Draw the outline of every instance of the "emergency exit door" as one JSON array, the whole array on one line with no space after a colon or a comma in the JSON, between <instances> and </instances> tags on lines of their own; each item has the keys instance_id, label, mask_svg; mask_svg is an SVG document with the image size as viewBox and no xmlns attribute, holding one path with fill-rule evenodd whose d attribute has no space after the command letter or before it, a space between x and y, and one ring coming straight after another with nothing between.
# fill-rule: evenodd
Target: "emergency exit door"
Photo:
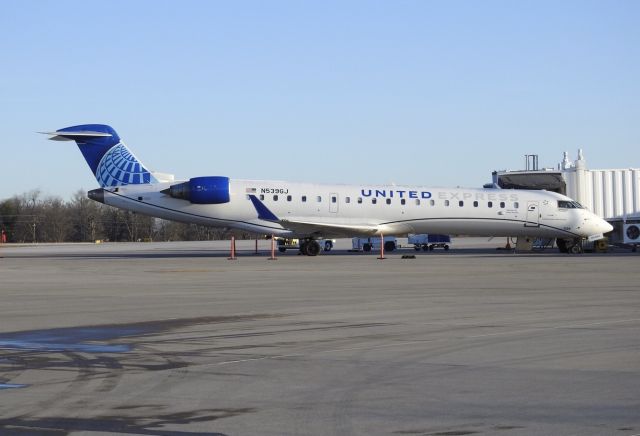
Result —
<instances>
[{"instance_id":1,"label":"emergency exit door","mask_svg":"<svg viewBox=\"0 0 640 436\"><path fill-rule=\"evenodd\" d=\"M527 204L527 209L525 227L539 227L539 220L540 216L539 207L539 202L535 201L529 201Z\"/></svg>"}]
</instances>

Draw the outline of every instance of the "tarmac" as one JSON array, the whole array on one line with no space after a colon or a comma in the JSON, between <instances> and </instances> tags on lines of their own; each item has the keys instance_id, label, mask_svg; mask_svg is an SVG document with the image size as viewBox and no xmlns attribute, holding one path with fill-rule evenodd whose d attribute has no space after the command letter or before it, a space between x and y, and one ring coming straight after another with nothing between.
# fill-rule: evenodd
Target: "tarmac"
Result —
<instances>
[{"instance_id":1,"label":"tarmac","mask_svg":"<svg viewBox=\"0 0 640 436\"><path fill-rule=\"evenodd\" d=\"M548 250L524 254L496 249L503 241L476 238L454 240L450 251L417 252L401 249L379 260L379 253L349 253L349 241L339 240L334 251L315 257L300 256L292 251L269 261L269 241L260 241L257 255L252 241L238 241L238 260L229 260L228 242L0 245L0 435L349 435L512 436L535 435L640 435L640 256L623 250L602 254L567 255Z\"/></svg>"}]
</instances>

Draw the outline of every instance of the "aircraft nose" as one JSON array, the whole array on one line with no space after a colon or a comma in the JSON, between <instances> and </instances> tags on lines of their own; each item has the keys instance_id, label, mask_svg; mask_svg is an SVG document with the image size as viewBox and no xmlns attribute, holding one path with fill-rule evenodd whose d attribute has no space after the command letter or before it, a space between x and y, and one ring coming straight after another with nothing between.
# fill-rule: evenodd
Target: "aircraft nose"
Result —
<instances>
[{"instance_id":1,"label":"aircraft nose","mask_svg":"<svg viewBox=\"0 0 640 436\"><path fill-rule=\"evenodd\" d=\"M609 223L603 219L597 216L593 215L591 222L593 222L588 227L591 229L593 234L598 234L600 233L605 234L613 230L613 226Z\"/></svg>"},{"instance_id":2,"label":"aircraft nose","mask_svg":"<svg viewBox=\"0 0 640 436\"><path fill-rule=\"evenodd\" d=\"M600 224L601 230L602 228L601 232L604 234L612 231L613 230L613 226L611 224L604 220L601 220Z\"/></svg>"}]
</instances>

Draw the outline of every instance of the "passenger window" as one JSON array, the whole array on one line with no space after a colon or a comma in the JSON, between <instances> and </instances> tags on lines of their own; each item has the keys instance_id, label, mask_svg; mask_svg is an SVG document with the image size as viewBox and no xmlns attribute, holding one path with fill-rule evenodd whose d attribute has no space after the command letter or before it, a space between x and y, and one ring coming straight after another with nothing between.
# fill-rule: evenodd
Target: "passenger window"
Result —
<instances>
[{"instance_id":1,"label":"passenger window","mask_svg":"<svg viewBox=\"0 0 640 436\"><path fill-rule=\"evenodd\" d=\"M358 197L357 200L358 204L361 204L363 201L362 197Z\"/></svg>"},{"instance_id":2,"label":"passenger window","mask_svg":"<svg viewBox=\"0 0 640 436\"><path fill-rule=\"evenodd\" d=\"M287 196L287 200L288 202L292 201L292 196L290 195Z\"/></svg>"},{"instance_id":3,"label":"passenger window","mask_svg":"<svg viewBox=\"0 0 640 436\"><path fill-rule=\"evenodd\" d=\"M459 206L462 207L464 206L464 202L463 201L459 201Z\"/></svg>"},{"instance_id":4,"label":"passenger window","mask_svg":"<svg viewBox=\"0 0 640 436\"><path fill-rule=\"evenodd\" d=\"M500 202L500 208L505 208L505 202Z\"/></svg>"},{"instance_id":5,"label":"passenger window","mask_svg":"<svg viewBox=\"0 0 640 436\"><path fill-rule=\"evenodd\" d=\"M492 208L493 206L493 204L490 200L487 204L488 208Z\"/></svg>"},{"instance_id":6,"label":"passenger window","mask_svg":"<svg viewBox=\"0 0 640 436\"><path fill-rule=\"evenodd\" d=\"M449 206L450 203L449 200L445 200L444 204L445 206Z\"/></svg>"},{"instance_id":7,"label":"passenger window","mask_svg":"<svg viewBox=\"0 0 640 436\"><path fill-rule=\"evenodd\" d=\"M372 198L372 204L376 204L377 203L377 199L376 198Z\"/></svg>"},{"instance_id":8,"label":"passenger window","mask_svg":"<svg viewBox=\"0 0 640 436\"><path fill-rule=\"evenodd\" d=\"M278 195L273 195L273 199L274 201L278 201Z\"/></svg>"},{"instance_id":9,"label":"passenger window","mask_svg":"<svg viewBox=\"0 0 640 436\"><path fill-rule=\"evenodd\" d=\"M474 207L478 207L478 201L474 201L473 204Z\"/></svg>"},{"instance_id":10,"label":"passenger window","mask_svg":"<svg viewBox=\"0 0 640 436\"><path fill-rule=\"evenodd\" d=\"M301 201L304 202L308 201L307 200L307 196L305 195L304 195L301 197Z\"/></svg>"},{"instance_id":11,"label":"passenger window","mask_svg":"<svg viewBox=\"0 0 640 436\"><path fill-rule=\"evenodd\" d=\"M346 203L350 203L350 197L345 197L345 201Z\"/></svg>"},{"instance_id":12,"label":"passenger window","mask_svg":"<svg viewBox=\"0 0 640 436\"><path fill-rule=\"evenodd\" d=\"M405 205L406 204L406 200L405 199L401 199L401 205Z\"/></svg>"},{"instance_id":13,"label":"passenger window","mask_svg":"<svg viewBox=\"0 0 640 436\"><path fill-rule=\"evenodd\" d=\"M260 197L260 199L262 202L265 198L264 194L260 194L259 199Z\"/></svg>"},{"instance_id":14,"label":"passenger window","mask_svg":"<svg viewBox=\"0 0 640 436\"><path fill-rule=\"evenodd\" d=\"M430 205L433 206L435 205L435 200L431 199L430 201Z\"/></svg>"},{"instance_id":15,"label":"passenger window","mask_svg":"<svg viewBox=\"0 0 640 436\"><path fill-rule=\"evenodd\" d=\"M386 199L386 204L389 205L391 204L391 199Z\"/></svg>"},{"instance_id":16,"label":"passenger window","mask_svg":"<svg viewBox=\"0 0 640 436\"><path fill-rule=\"evenodd\" d=\"M420 205L420 199L416 199L415 202L416 205Z\"/></svg>"},{"instance_id":17,"label":"passenger window","mask_svg":"<svg viewBox=\"0 0 640 436\"><path fill-rule=\"evenodd\" d=\"M514 202L513 205L514 208L517 209L519 208L519 204L518 202Z\"/></svg>"},{"instance_id":18,"label":"passenger window","mask_svg":"<svg viewBox=\"0 0 640 436\"><path fill-rule=\"evenodd\" d=\"M337 203L337 197L333 196L331 198L331 202L333 203Z\"/></svg>"},{"instance_id":19,"label":"passenger window","mask_svg":"<svg viewBox=\"0 0 640 436\"><path fill-rule=\"evenodd\" d=\"M317 196L317 202L321 202L322 201L322 197L321 196Z\"/></svg>"}]
</instances>

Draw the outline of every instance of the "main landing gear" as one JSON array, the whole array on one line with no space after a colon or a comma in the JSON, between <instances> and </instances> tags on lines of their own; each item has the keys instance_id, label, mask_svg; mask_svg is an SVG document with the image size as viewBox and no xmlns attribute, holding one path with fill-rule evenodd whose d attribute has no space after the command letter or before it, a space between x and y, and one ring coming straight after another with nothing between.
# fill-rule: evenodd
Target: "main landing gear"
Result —
<instances>
[{"instance_id":1,"label":"main landing gear","mask_svg":"<svg viewBox=\"0 0 640 436\"><path fill-rule=\"evenodd\" d=\"M556 243L560 252L563 253L579 254L583 252L581 239L577 238L573 239L565 239L557 238Z\"/></svg>"},{"instance_id":2,"label":"main landing gear","mask_svg":"<svg viewBox=\"0 0 640 436\"><path fill-rule=\"evenodd\" d=\"M317 256L321 249L320 244L315 240L311 239L307 239L300 242L300 253L304 255L311 256Z\"/></svg>"}]
</instances>

